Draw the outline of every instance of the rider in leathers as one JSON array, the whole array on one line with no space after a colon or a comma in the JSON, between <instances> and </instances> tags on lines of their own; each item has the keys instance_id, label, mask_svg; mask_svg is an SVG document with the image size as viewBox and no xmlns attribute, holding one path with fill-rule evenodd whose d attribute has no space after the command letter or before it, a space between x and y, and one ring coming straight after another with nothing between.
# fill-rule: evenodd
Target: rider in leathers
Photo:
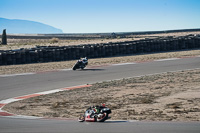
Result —
<instances>
[{"instance_id":1,"label":"rider in leathers","mask_svg":"<svg viewBox=\"0 0 200 133\"><path fill-rule=\"evenodd\" d=\"M81 65L86 65L84 66L88 65L88 58L86 57L79 60L80 63L81 61Z\"/></svg>"},{"instance_id":2,"label":"rider in leathers","mask_svg":"<svg viewBox=\"0 0 200 133\"><path fill-rule=\"evenodd\" d=\"M95 105L97 106L92 106L87 109L88 110L89 109L94 111L92 112L91 112L90 116L93 116L93 114L98 114L98 118L99 117L103 114L99 114L100 110L100 107L105 107L105 104L100 105L102 106Z\"/></svg>"}]
</instances>

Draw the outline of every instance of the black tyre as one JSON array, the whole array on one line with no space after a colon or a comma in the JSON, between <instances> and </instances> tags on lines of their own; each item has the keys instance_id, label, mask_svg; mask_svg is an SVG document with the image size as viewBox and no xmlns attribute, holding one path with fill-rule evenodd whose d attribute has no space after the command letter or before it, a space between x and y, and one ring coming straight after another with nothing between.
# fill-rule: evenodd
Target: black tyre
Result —
<instances>
[{"instance_id":1,"label":"black tyre","mask_svg":"<svg viewBox=\"0 0 200 133\"><path fill-rule=\"evenodd\" d=\"M75 70L77 69L77 64L75 64L72 69Z\"/></svg>"},{"instance_id":2,"label":"black tyre","mask_svg":"<svg viewBox=\"0 0 200 133\"><path fill-rule=\"evenodd\" d=\"M84 115L80 115L80 117L78 119L79 122L84 122L85 120L85 116Z\"/></svg>"},{"instance_id":3,"label":"black tyre","mask_svg":"<svg viewBox=\"0 0 200 133\"><path fill-rule=\"evenodd\" d=\"M73 68L74 72L76 69L75 65Z\"/></svg>"}]
</instances>

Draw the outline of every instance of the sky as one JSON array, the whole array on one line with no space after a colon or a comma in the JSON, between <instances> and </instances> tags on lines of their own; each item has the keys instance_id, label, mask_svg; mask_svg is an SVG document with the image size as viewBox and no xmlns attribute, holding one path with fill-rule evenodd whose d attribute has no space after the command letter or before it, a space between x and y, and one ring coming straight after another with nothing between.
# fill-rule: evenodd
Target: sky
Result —
<instances>
[{"instance_id":1,"label":"sky","mask_svg":"<svg viewBox=\"0 0 200 133\"><path fill-rule=\"evenodd\" d=\"M61 29L65 33L91 33L114 32L125 32L148 31L170 30L177 29L183 29L200 28L200 0L0 0L0 17L10 19L19 19L35 21L50 25L57 28Z\"/></svg>"}]
</instances>

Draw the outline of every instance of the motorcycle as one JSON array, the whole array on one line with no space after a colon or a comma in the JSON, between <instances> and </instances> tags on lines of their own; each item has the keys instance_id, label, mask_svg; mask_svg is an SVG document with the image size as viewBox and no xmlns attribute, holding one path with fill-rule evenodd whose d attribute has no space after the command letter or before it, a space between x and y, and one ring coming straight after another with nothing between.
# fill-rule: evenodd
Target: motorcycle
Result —
<instances>
[{"instance_id":1,"label":"motorcycle","mask_svg":"<svg viewBox=\"0 0 200 133\"><path fill-rule=\"evenodd\" d=\"M82 60L78 60L75 64L72 69L74 70L78 69L82 69L82 70L86 67L88 63L86 62L85 64Z\"/></svg>"},{"instance_id":2,"label":"motorcycle","mask_svg":"<svg viewBox=\"0 0 200 133\"><path fill-rule=\"evenodd\" d=\"M112 118L110 117L109 116L110 112L111 114L111 109L108 109L110 108L100 106L99 108L99 112L98 113L94 111L91 107L87 109L84 115L80 115L80 117L78 119L79 122L85 122L83 121L90 122L102 122L107 121L105 120Z\"/></svg>"}]
</instances>

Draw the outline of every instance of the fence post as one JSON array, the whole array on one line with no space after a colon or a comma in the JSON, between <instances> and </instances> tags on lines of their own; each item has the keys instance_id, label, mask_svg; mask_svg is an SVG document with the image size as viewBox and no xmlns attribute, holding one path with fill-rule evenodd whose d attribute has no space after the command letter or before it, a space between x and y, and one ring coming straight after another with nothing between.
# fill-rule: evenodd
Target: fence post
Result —
<instances>
[{"instance_id":1,"label":"fence post","mask_svg":"<svg viewBox=\"0 0 200 133\"><path fill-rule=\"evenodd\" d=\"M7 40L6 29L4 29L2 35L2 43L3 45L7 45Z\"/></svg>"}]
</instances>

